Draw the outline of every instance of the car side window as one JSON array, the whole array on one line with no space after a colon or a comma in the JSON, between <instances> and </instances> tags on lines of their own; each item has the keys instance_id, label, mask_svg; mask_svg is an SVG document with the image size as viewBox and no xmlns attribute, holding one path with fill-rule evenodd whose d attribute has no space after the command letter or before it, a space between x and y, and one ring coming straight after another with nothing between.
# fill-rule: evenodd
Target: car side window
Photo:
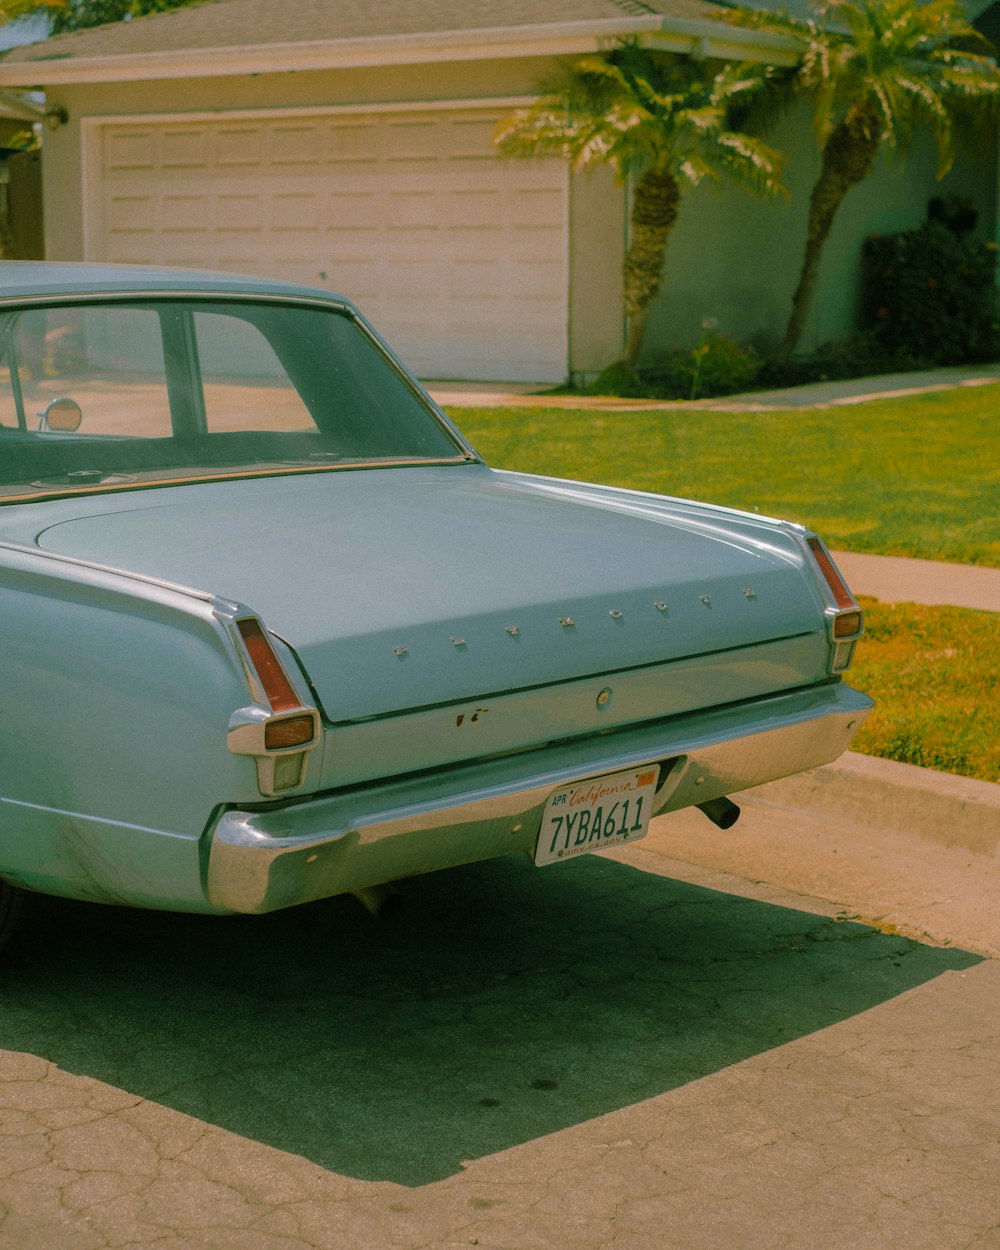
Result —
<instances>
[{"instance_id":1,"label":"car side window","mask_svg":"<svg viewBox=\"0 0 1000 1250\"><path fill-rule=\"evenodd\" d=\"M220 312L198 311L193 316L203 393L206 425L209 433L240 430L273 431L316 431L316 426L303 400L269 342L257 327L243 318Z\"/></svg>"},{"instance_id":2,"label":"car side window","mask_svg":"<svg viewBox=\"0 0 1000 1250\"><path fill-rule=\"evenodd\" d=\"M0 344L6 347L0 383L0 422L7 426L77 438L100 437L168 437L172 431L159 320L154 310L112 305L95 306L54 306L30 309L12 315L0 335ZM77 408L76 425L71 417L71 404Z\"/></svg>"}]
</instances>

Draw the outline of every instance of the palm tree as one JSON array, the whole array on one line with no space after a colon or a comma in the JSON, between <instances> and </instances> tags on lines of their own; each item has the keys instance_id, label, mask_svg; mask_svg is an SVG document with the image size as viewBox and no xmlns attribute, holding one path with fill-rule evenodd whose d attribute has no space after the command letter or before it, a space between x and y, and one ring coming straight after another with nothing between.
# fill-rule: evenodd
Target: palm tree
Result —
<instances>
[{"instance_id":1,"label":"palm tree","mask_svg":"<svg viewBox=\"0 0 1000 1250\"><path fill-rule=\"evenodd\" d=\"M988 57L970 50L987 42L964 20L958 0L826 0L815 8L813 20L803 21L758 10L737 10L727 16L740 24L798 37L804 45L803 57L792 78L793 88L815 96L815 128L821 151L821 169L811 194L805 249L789 322L777 356L788 357L798 344L814 292L823 249L844 196L871 173L880 146L906 148L918 123L928 123L937 143L939 179L951 168L955 123L959 116L1000 98L1000 73Z\"/></svg>"},{"instance_id":2,"label":"palm tree","mask_svg":"<svg viewBox=\"0 0 1000 1250\"><path fill-rule=\"evenodd\" d=\"M759 68L727 66L713 77L701 61L648 48L628 39L603 52L575 61L531 106L515 111L499 123L494 137L502 150L512 155L559 154L576 170L597 165L610 165L621 183L633 179L630 238L623 269L624 311L629 323L624 363L632 369L640 356L648 311L660 288L666 247L677 218L682 189L730 172L747 188L770 196L782 192L779 154L759 140L730 128L729 115L763 85L767 72Z\"/></svg>"}]
</instances>

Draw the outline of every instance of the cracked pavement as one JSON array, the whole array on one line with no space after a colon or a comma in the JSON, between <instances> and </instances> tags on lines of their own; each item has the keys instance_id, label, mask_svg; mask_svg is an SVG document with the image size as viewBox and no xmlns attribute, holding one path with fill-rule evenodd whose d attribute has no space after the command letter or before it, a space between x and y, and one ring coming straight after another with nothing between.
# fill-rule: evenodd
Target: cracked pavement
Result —
<instances>
[{"instance_id":1,"label":"cracked pavement","mask_svg":"<svg viewBox=\"0 0 1000 1250\"><path fill-rule=\"evenodd\" d=\"M612 856L536 870L520 859L453 870L406 884L407 907L389 922L374 922L349 898L265 918L227 920L143 914L42 899L27 940L0 966L0 1247L4 1250L354 1250L486 1247L495 1250L795 1250L818 1246L856 1250L1000 1250L1000 983L997 863L913 841L875 855L845 829L827 837L765 804L725 835L692 812L658 820L646 842Z\"/></svg>"}]
</instances>

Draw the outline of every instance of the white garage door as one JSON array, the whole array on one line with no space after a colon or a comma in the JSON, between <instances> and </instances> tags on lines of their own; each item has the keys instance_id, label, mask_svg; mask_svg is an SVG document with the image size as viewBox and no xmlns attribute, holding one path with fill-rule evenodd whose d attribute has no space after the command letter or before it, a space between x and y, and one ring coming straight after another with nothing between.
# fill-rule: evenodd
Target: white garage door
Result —
<instances>
[{"instance_id":1,"label":"white garage door","mask_svg":"<svg viewBox=\"0 0 1000 1250\"><path fill-rule=\"evenodd\" d=\"M416 373L424 378L560 381L567 373L567 176L558 160L502 160L491 150L490 135L497 110L436 110L431 111L109 123L98 126L101 177L93 185L88 250L90 259L217 268L288 279L337 290L357 302Z\"/></svg>"}]
</instances>

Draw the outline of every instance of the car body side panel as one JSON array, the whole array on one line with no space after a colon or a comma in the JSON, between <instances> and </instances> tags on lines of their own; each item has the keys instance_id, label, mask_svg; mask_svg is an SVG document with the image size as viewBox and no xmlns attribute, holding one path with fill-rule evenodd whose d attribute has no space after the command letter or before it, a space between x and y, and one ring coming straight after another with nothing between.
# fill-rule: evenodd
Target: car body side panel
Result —
<instances>
[{"instance_id":1,"label":"car body side panel","mask_svg":"<svg viewBox=\"0 0 1000 1250\"><path fill-rule=\"evenodd\" d=\"M245 681L209 599L0 546L0 645L5 675L0 742L0 875L34 888L88 898L184 908L203 905L198 841L218 802L259 800L254 762L226 750L226 729L231 711L252 702Z\"/></svg>"},{"instance_id":2,"label":"car body side panel","mask_svg":"<svg viewBox=\"0 0 1000 1250\"><path fill-rule=\"evenodd\" d=\"M52 807L41 807L0 797L0 875L11 883L33 891L81 900L154 909L200 912L210 910L201 887L202 853L198 837L110 821Z\"/></svg>"}]
</instances>

